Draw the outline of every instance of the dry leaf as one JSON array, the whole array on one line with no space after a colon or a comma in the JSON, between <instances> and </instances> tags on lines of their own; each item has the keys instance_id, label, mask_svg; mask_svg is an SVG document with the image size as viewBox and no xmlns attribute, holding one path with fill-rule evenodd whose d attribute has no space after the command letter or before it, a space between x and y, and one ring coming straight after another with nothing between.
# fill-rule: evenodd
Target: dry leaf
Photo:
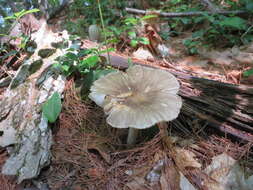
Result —
<instances>
[{"instance_id":1,"label":"dry leaf","mask_svg":"<svg viewBox=\"0 0 253 190\"><path fill-rule=\"evenodd\" d=\"M192 152L188 150L181 148L175 148L175 151L176 155L174 155L174 159L176 163L177 166L183 169L187 168L185 167L201 168L201 164L194 158L195 156L196 155Z\"/></svg>"},{"instance_id":2,"label":"dry leaf","mask_svg":"<svg viewBox=\"0 0 253 190\"><path fill-rule=\"evenodd\" d=\"M124 190L147 190L151 189L149 188L145 185L145 179L141 177L134 177L133 181L130 182L126 184L126 187L125 185Z\"/></svg>"},{"instance_id":3,"label":"dry leaf","mask_svg":"<svg viewBox=\"0 0 253 190\"><path fill-rule=\"evenodd\" d=\"M177 190L181 189L179 187L180 176L179 173L174 166L173 162L169 161L166 165L162 171L162 174L160 178L161 189L164 190Z\"/></svg>"},{"instance_id":4,"label":"dry leaf","mask_svg":"<svg viewBox=\"0 0 253 190\"><path fill-rule=\"evenodd\" d=\"M211 190L251 190L252 188L253 180L253 176L252 176L247 179L245 177L245 173L236 160L235 160L231 157L225 153L222 154L217 156L213 158L212 162L205 170L205 172L212 178L205 182L205 185Z\"/></svg>"},{"instance_id":5,"label":"dry leaf","mask_svg":"<svg viewBox=\"0 0 253 190\"><path fill-rule=\"evenodd\" d=\"M146 50L141 47L139 48L138 49L138 50L133 53L133 55L135 58L142 59L147 59L145 60L149 59L153 59L153 55L151 54L149 50Z\"/></svg>"},{"instance_id":6,"label":"dry leaf","mask_svg":"<svg viewBox=\"0 0 253 190\"><path fill-rule=\"evenodd\" d=\"M181 190L196 190L196 189L188 180L181 172L180 175L180 186Z\"/></svg>"}]
</instances>

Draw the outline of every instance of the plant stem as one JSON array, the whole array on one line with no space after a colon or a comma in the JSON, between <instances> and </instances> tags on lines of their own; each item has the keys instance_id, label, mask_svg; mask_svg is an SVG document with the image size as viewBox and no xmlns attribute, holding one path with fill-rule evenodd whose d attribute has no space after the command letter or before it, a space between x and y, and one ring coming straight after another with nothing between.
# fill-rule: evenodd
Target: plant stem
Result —
<instances>
[{"instance_id":1,"label":"plant stem","mask_svg":"<svg viewBox=\"0 0 253 190\"><path fill-rule=\"evenodd\" d=\"M130 145L132 145L136 143L136 137L137 139L139 129L133 128L129 128L127 140L127 144Z\"/></svg>"},{"instance_id":2,"label":"plant stem","mask_svg":"<svg viewBox=\"0 0 253 190\"><path fill-rule=\"evenodd\" d=\"M103 35L105 42L106 49L108 50L107 38L105 34L105 28L103 16L100 3L100 0L97 0L98 4L99 13L101 22ZM110 55L108 51L107 52L107 58L108 56L107 60L109 65L111 64Z\"/></svg>"}]
</instances>

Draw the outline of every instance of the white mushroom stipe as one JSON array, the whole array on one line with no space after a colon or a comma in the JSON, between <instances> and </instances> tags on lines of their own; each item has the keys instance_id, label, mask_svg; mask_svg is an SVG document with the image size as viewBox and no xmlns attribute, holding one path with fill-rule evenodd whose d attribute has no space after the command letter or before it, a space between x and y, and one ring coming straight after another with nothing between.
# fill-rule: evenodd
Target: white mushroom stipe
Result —
<instances>
[{"instance_id":1,"label":"white mushroom stipe","mask_svg":"<svg viewBox=\"0 0 253 190\"><path fill-rule=\"evenodd\" d=\"M107 119L107 123L114 127L118 128L143 129L148 128L159 122L166 121L170 121L176 118L179 114L182 103L181 99L177 94L180 86L175 76L164 70L150 68L142 66L136 65L123 72L120 71L111 73L99 79L93 83L89 97L100 106L104 108L105 113L108 115ZM131 139L131 134L127 137ZM128 134L132 133L131 129ZM95 98L100 96L100 99Z\"/></svg>"},{"instance_id":2,"label":"white mushroom stipe","mask_svg":"<svg viewBox=\"0 0 253 190\"><path fill-rule=\"evenodd\" d=\"M139 129L131 128L129 128L127 140L127 144L130 145L136 144L136 140L138 136L138 133Z\"/></svg>"}]
</instances>

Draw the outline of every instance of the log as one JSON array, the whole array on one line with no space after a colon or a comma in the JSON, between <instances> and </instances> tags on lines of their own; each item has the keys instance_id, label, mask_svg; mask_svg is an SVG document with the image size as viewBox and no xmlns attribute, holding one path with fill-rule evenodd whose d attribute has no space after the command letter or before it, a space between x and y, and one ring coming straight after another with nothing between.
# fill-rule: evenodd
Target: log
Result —
<instances>
[{"instance_id":1,"label":"log","mask_svg":"<svg viewBox=\"0 0 253 190\"><path fill-rule=\"evenodd\" d=\"M207 79L203 78L194 77L189 74L176 70L173 68L167 68L161 67L166 70L167 70L176 76L181 81L181 86L179 94L183 99L183 106L179 118L172 122L172 125L177 126L185 126L185 121L184 117L190 118L190 120L200 120L206 122L208 127L217 129L225 134L231 135L244 141L245 142L253 142L253 87L250 87L242 85L235 85ZM117 68L124 69L128 68L128 57L114 53L110 53L110 57L111 65ZM146 61L135 59L133 59L133 64L139 64L157 68L161 68L158 64ZM87 49L93 46L88 42L83 44ZM193 124L189 123L190 127ZM103 56L107 57L104 53Z\"/></svg>"}]
</instances>

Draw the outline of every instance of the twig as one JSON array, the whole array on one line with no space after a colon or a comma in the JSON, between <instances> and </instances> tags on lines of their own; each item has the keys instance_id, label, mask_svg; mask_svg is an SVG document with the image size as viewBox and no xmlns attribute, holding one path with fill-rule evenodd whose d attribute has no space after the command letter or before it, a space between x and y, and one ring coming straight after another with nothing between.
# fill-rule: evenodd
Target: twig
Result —
<instances>
[{"instance_id":1,"label":"twig","mask_svg":"<svg viewBox=\"0 0 253 190\"><path fill-rule=\"evenodd\" d=\"M252 24L246 31L245 34L244 32L240 38L240 40L244 43L243 39L245 35L246 35L252 30L253 26Z\"/></svg>"},{"instance_id":2,"label":"twig","mask_svg":"<svg viewBox=\"0 0 253 190\"><path fill-rule=\"evenodd\" d=\"M214 12L208 11L204 11L186 12L171 12L171 13L156 11L150 11L137 9L131 8L126 8L126 11L130 13L146 15L146 14L154 12L156 14L162 17L179 17L196 16L200 16L206 14L214 14ZM249 12L241 10L232 11L228 11L218 10L220 11L216 11L215 14L230 15L228 14L239 15L247 13Z\"/></svg>"}]
</instances>

